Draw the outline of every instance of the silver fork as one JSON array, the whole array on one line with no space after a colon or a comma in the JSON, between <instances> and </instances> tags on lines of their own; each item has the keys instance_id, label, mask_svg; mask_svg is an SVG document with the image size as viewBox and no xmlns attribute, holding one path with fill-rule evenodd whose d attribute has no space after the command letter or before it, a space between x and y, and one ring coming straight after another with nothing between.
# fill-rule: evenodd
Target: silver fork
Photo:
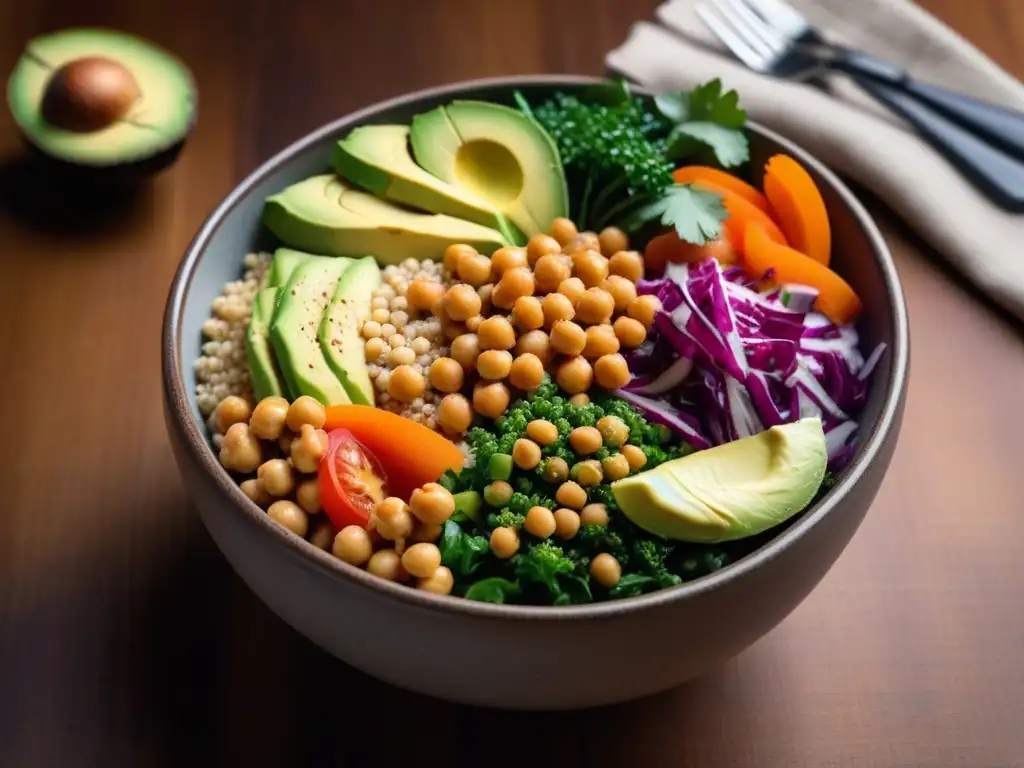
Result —
<instances>
[{"instance_id":1,"label":"silver fork","mask_svg":"<svg viewBox=\"0 0 1024 768\"><path fill-rule=\"evenodd\" d=\"M875 98L906 119L984 193L1003 208L1024 213L1024 164L1017 158L1024 158L1024 114L1016 112L911 78L903 69L867 54L835 45L783 0L710 0L695 7L700 19L750 70L788 79L807 80L828 70L844 71Z\"/></svg>"}]
</instances>

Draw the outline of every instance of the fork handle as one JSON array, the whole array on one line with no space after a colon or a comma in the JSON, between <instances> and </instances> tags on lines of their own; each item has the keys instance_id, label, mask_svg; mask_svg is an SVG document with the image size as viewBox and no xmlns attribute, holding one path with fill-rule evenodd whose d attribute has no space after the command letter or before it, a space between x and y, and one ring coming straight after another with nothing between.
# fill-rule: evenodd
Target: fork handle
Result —
<instances>
[{"instance_id":1,"label":"fork handle","mask_svg":"<svg viewBox=\"0 0 1024 768\"><path fill-rule=\"evenodd\" d=\"M1024 159L1024 113L1004 108L963 94L914 79L903 70L885 61L861 52L843 51L831 62L834 67L859 78L863 78L896 88L932 108L1010 154Z\"/></svg>"},{"instance_id":2,"label":"fork handle","mask_svg":"<svg viewBox=\"0 0 1024 768\"><path fill-rule=\"evenodd\" d=\"M1024 163L993 145L902 89L880 81L857 76L857 83L880 101L908 120L939 151L943 154L996 203L1005 209L1017 213L1024 212Z\"/></svg>"}]
</instances>

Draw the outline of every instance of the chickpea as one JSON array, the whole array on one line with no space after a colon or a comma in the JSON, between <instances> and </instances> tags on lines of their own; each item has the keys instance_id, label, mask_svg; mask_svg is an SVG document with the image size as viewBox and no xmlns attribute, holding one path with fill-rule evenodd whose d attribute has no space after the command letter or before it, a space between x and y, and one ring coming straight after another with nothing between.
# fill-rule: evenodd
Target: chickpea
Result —
<instances>
[{"instance_id":1,"label":"chickpea","mask_svg":"<svg viewBox=\"0 0 1024 768\"><path fill-rule=\"evenodd\" d=\"M567 508L559 508L554 512L553 516L555 523L555 530L554 535L561 539L566 540L574 538L577 534L581 525L579 514L575 511Z\"/></svg>"},{"instance_id":2,"label":"chickpea","mask_svg":"<svg viewBox=\"0 0 1024 768\"><path fill-rule=\"evenodd\" d=\"M511 308L520 296L533 296L535 289L535 282L533 274L526 265L512 268L505 272L496 286L493 298L495 305L504 308ZM498 297L500 293L503 300L499 301Z\"/></svg>"},{"instance_id":3,"label":"chickpea","mask_svg":"<svg viewBox=\"0 0 1024 768\"><path fill-rule=\"evenodd\" d=\"M613 354L619 350L620 344L610 324L590 325L586 330L586 343L581 354L586 358L592 360L608 354Z\"/></svg>"},{"instance_id":4,"label":"chickpea","mask_svg":"<svg viewBox=\"0 0 1024 768\"><path fill-rule=\"evenodd\" d=\"M575 452L580 455L587 455L595 453L602 447L602 437L600 432L597 428L589 426L582 426L572 430L569 435L569 442Z\"/></svg>"},{"instance_id":5,"label":"chickpea","mask_svg":"<svg viewBox=\"0 0 1024 768\"><path fill-rule=\"evenodd\" d=\"M621 454L626 458L629 466L632 471L640 469L646 464L646 456L639 447L632 445L623 445L620 449Z\"/></svg>"},{"instance_id":6,"label":"chickpea","mask_svg":"<svg viewBox=\"0 0 1024 768\"><path fill-rule=\"evenodd\" d=\"M543 506L534 506L526 514L523 526L528 532L540 539L547 539L555 532L556 524L552 511Z\"/></svg>"},{"instance_id":7,"label":"chickpea","mask_svg":"<svg viewBox=\"0 0 1024 768\"><path fill-rule=\"evenodd\" d=\"M476 249L467 244L452 244L446 248L443 259L443 264L446 270L453 274L456 273L460 258L464 255L477 255Z\"/></svg>"},{"instance_id":8,"label":"chickpea","mask_svg":"<svg viewBox=\"0 0 1024 768\"><path fill-rule=\"evenodd\" d=\"M409 505L412 512L420 521L427 523L443 523L451 517L455 508L455 503L451 493L438 483L429 483L413 491L411 495Z\"/></svg>"},{"instance_id":9,"label":"chickpea","mask_svg":"<svg viewBox=\"0 0 1024 768\"><path fill-rule=\"evenodd\" d=\"M639 296L631 302L627 308L627 313L629 317L638 321L647 329L652 328L657 313L661 310L662 306L658 297L653 295Z\"/></svg>"},{"instance_id":10,"label":"chickpea","mask_svg":"<svg viewBox=\"0 0 1024 768\"><path fill-rule=\"evenodd\" d=\"M580 355L569 359L561 364L556 371L556 381L562 389L571 394L583 393L589 389L593 381L593 370L589 362Z\"/></svg>"},{"instance_id":11,"label":"chickpea","mask_svg":"<svg viewBox=\"0 0 1024 768\"><path fill-rule=\"evenodd\" d=\"M614 300L610 294L600 288L590 287L576 304L576 314L581 321L588 324L602 324L610 321L614 308Z\"/></svg>"},{"instance_id":12,"label":"chickpea","mask_svg":"<svg viewBox=\"0 0 1024 768\"><path fill-rule=\"evenodd\" d=\"M473 407L476 412L485 417L494 419L502 415L508 407L510 400L510 392L503 382L478 382L474 387L472 398Z\"/></svg>"},{"instance_id":13,"label":"chickpea","mask_svg":"<svg viewBox=\"0 0 1024 768\"><path fill-rule=\"evenodd\" d=\"M494 284L489 283L479 287L477 291L482 303L482 308L485 312L489 311L492 305L492 297L494 288Z\"/></svg>"},{"instance_id":14,"label":"chickpea","mask_svg":"<svg viewBox=\"0 0 1024 768\"><path fill-rule=\"evenodd\" d=\"M577 254L574 258L574 272L588 288L599 286L608 276L609 271L608 260L595 251L586 251L581 254Z\"/></svg>"},{"instance_id":15,"label":"chickpea","mask_svg":"<svg viewBox=\"0 0 1024 768\"><path fill-rule=\"evenodd\" d=\"M586 287L580 278L576 277L570 277L560 282L558 288L558 292L568 298L574 308L578 301L586 291Z\"/></svg>"},{"instance_id":16,"label":"chickpea","mask_svg":"<svg viewBox=\"0 0 1024 768\"><path fill-rule=\"evenodd\" d=\"M527 392L537 390L544 382L544 365L538 356L528 353L521 354L513 361L509 374L509 380L512 385Z\"/></svg>"},{"instance_id":17,"label":"chickpea","mask_svg":"<svg viewBox=\"0 0 1024 768\"><path fill-rule=\"evenodd\" d=\"M594 374L598 384L605 389L614 390L623 387L629 383L631 376L625 358L620 354L616 353L603 356L593 363Z\"/></svg>"},{"instance_id":18,"label":"chickpea","mask_svg":"<svg viewBox=\"0 0 1024 768\"><path fill-rule=\"evenodd\" d=\"M517 299L514 305L511 318L515 325L524 330L533 330L543 327L544 319L541 300L533 296L522 296Z\"/></svg>"},{"instance_id":19,"label":"chickpea","mask_svg":"<svg viewBox=\"0 0 1024 768\"><path fill-rule=\"evenodd\" d=\"M224 436L219 455L220 462L227 469L245 474L255 471L262 462L262 456L261 445L258 438L253 434L248 424L242 423L235 423L229 427Z\"/></svg>"},{"instance_id":20,"label":"chickpea","mask_svg":"<svg viewBox=\"0 0 1024 768\"><path fill-rule=\"evenodd\" d=\"M242 482L239 487L248 498L255 503L261 506L269 504L272 498L265 488L261 480L257 478L251 478Z\"/></svg>"},{"instance_id":21,"label":"chickpea","mask_svg":"<svg viewBox=\"0 0 1024 768\"><path fill-rule=\"evenodd\" d=\"M586 487L598 485L603 481L603 473L600 463L596 460L587 460L576 463L569 474L581 485Z\"/></svg>"},{"instance_id":22,"label":"chickpea","mask_svg":"<svg viewBox=\"0 0 1024 768\"><path fill-rule=\"evenodd\" d=\"M625 444L629 437L629 429L622 419L616 416L604 416L597 421L596 427L605 442L619 446Z\"/></svg>"},{"instance_id":23,"label":"chickpea","mask_svg":"<svg viewBox=\"0 0 1024 768\"><path fill-rule=\"evenodd\" d=\"M546 446L555 442L558 438L558 430L552 422L542 419L534 419L527 424L526 433L529 437L541 446Z\"/></svg>"},{"instance_id":24,"label":"chickpea","mask_svg":"<svg viewBox=\"0 0 1024 768\"><path fill-rule=\"evenodd\" d=\"M587 500L587 495L585 490L577 483L573 481L562 482L556 492L556 501L562 506L578 510L583 508Z\"/></svg>"},{"instance_id":25,"label":"chickpea","mask_svg":"<svg viewBox=\"0 0 1024 768\"><path fill-rule=\"evenodd\" d=\"M567 463L562 457L552 457L545 460L542 470L542 474L547 481L554 483L566 480L569 476L569 468Z\"/></svg>"},{"instance_id":26,"label":"chickpea","mask_svg":"<svg viewBox=\"0 0 1024 768\"><path fill-rule=\"evenodd\" d=\"M534 266L539 259L544 256L550 254L556 254L561 252L561 245L558 240L551 236L546 234L538 234L531 237L527 245L527 257L529 266Z\"/></svg>"},{"instance_id":27,"label":"chickpea","mask_svg":"<svg viewBox=\"0 0 1024 768\"><path fill-rule=\"evenodd\" d=\"M610 589L616 586L621 578L621 567L618 561L611 555L607 553L600 553L590 562L590 571L592 578L604 587Z\"/></svg>"},{"instance_id":28,"label":"chickpea","mask_svg":"<svg viewBox=\"0 0 1024 768\"><path fill-rule=\"evenodd\" d=\"M325 431L321 429L315 429L309 424L304 424L300 435L293 439L290 446L290 454L294 468L300 472L309 474L317 471L320 459L325 455L329 446L329 440Z\"/></svg>"},{"instance_id":29,"label":"chickpea","mask_svg":"<svg viewBox=\"0 0 1024 768\"><path fill-rule=\"evenodd\" d=\"M585 505L580 512L581 525L588 525L607 526L609 522L609 516L606 505L597 503Z\"/></svg>"},{"instance_id":30,"label":"chickpea","mask_svg":"<svg viewBox=\"0 0 1024 768\"><path fill-rule=\"evenodd\" d=\"M408 539L413 532L415 521L408 508L404 507L390 517L381 517L378 511L375 523L375 529L380 536L389 541L396 541Z\"/></svg>"},{"instance_id":31,"label":"chickpea","mask_svg":"<svg viewBox=\"0 0 1024 768\"><path fill-rule=\"evenodd\" d=\"M303 481L296 486L296 502L309 514L319 514L322 510L320 495L319 482L318 477L313 477Z\"/></svg>"},{"instance_id":32,"label":"chickpea","mask_svg":"<svg viewBox=\"0 0 1024 768\"><path fill-rule=\"evenodd\" d=\"M498 527L493 530L490 536L489 543L490 548L494 555L500 559L508 559L515 555L520 546L520 542L518 534L514 528L504 527Z\"/></svg>"},{"instance_id":33,"label":"chickpea","mask_svg":"<svg viewBox=\"0 0 1024 768\"><path fill-rule=\"evenodd\" d=\"M428 312L437 301L444 296L444 288L442 284L423 278L416 278L410 283L407 293L407 299L411 308L420 312Z\"/></svg>"},{"instance_id":34,"label":"chickpea","mask_svg":"<svg viewBox=\"0 0 1024 768\"><path fill-rule=\"evenodd\" d=\"M285 426L289 405L287 400L282 397L273 396L262 399L255 407L249 421L252 434L259 438L267 440L275 440L279 439Z\"/></svg>"},{"instance_id":35,"label":"chickpea","mask_svg":"<svg viewBox=\"0 0 1024 768\"><path fill-rule=\"evenodd\" d=\"M569 278L571 274L571 269L559 255L549 254L540 258L534 267L534 271L537 289L543 293L549 293L556 292L561 282Z\"/></svg>"},{"instance_id":36,"label":"chickpea","mask_svg":"<svg viewBox=\"0 0 1024 768\"><path fill-rule=\"evenodd\" d=\"M590 403L590 399L588 393L582 392L571 397L568 402L575 407L581 407Z\"/></svg>"},{"instance_id":37,"label":"chickpea","mask_svg":"<svg viewBox=\"0 0 1024 768\"><path fill-rule=\"evenodd\" d=\"M398 367L403 365L410 366L414 364L416 359L416 352L410 347L406 346L393 349L389 355L389 363L394 367Z\"/></svg>"},{"instance_id":38,"label":"chickpea","mask_svg":"<svg viewBox=\"0 0 1024 768\"><path fill-rule=\"evenodd\" d=\"M267 513L270 518L298 536L304 538L308 531L308 518L305 512L294 502L287 500L279 500L271 504Z\"/></svg>"},{"instance_id":39,"label":"chickpea","mask_svg":"<svg viewBox=\"0 0 1024 768\"><path fill-rule=\"evenodd\" d=\"M483 316L478 314L467 319L464 324L467 332L474 333L477 331L484 318Z\"/></svg>"},{"instance_id":40,"label":"chickpea","mask_svg":"<svg viewBox=\"0 0 1024 768\"><path fill-rule=\"evenodd\" d=\"M561 320L567 321L572 320L575 316L576 312L571 301L564 295L560 293L550 293L544 297L542 304L545 322L545 327L550 328L557 322Z\"/></svg>"},{"instance_id":41,"label":"chickpea","mask_svg":"<svg viewBox=\"0 0 1024 768\"><path fill-rule=\"evenodd\" d=\"M460 322L480 313L482 304L479 296L476 291L471 285L463 284L457 284L449 288L444 297L444 309L450 319Z\"/></svg>"},{"instance_id":42,"label":"chickpea","mask_svg":"<svg viewBox=\"0 0 1024 768\"><path fill-rule=\"evenodd\" d=\"M310 424L317 429L321 428L326 420L326 411L324 406L312 397L304 395L296 399L289 407L286 419L287 427L297 433L304 424Z\"/></svg>"},{"instance_id":43,"label":"chickpea","mask_svg":"<svg viewBox=\"0 0 1024 768\"><path fill-rule=\"evenodd\" d=\"M617 275L611 275L602 282L601 287L613 297L616 312L625 312L631 302L637 298L637 294L635 285L624 277Z\"/></svg>"},{"instance_id":44,"label":"chickpea","mask_svg":"<svg viewBox=\"0 0 1024 768\"><path fill-rule=\"evenodd\" d=\"M570 254L575 254L590 250L598 252L600 245L598 237L595 233L587 231L579 234L568 243L564 248L564 252Z\"/></svg>"},{"instance_id":45,"label":"chickpea","mask_svg":"<svg viewBox=\"0 0 1024 768\"><path fill-rule=\"evenodd\" d=\"M644 271L644 264L642 256L637 251L620 250L612 255L609 261L609 269L611 274L621 276L634 283L638 282L643 277Z\"/></svg>"},{"instance_id":46,"label":"chickpea","mask_svg":"<svg viewBox=\"0 0 1024 768\"><path fill-rule=\"evenodd\" d=\"M448 318L444 318L441 322L442 332L446 339L452 340L468 332L468 329L465 323L454 321Z\"/></svg>"},{"instance_id":47,"label":"chickpea","mask_svg":"<svg viewBox=\"0 0 1024 768\"><path fill-rule=\"evenodd\" d=\"M431 386L438 391L447 393L459 391L464 384L464 372L462 367L455 359L448 357L442 357L435 360L431 365L429 373L429 378Z\"/></svg>"},{"instance_id":48,"label":"chickpea","mask_svg":"<svg viewBox=\"0 0 1024 768\"><path fill-rule=\"evenodd\" d=\"M450 594L454 586L454 578L450 569L445 566L439 566L430 576L417 580L416 584L416 588L421 590L430 592L441 595L446 595Z\"/></svg>"},{"instance_id":49,"label":"chickpea","mask_svg":"<svg viewBox=\"0 0 1024 768\"><path fill-rule=\"evenodd\" d=\"M500 508L506 505L510 499L513 493L513 488L507 481L494 481L485 487L483 496L486 503L490 506L496 508Z\"/></svg>"},{"instance_id":50,"label":"chickpea","mask_svg":"<svg viewBox=\"0 0 1024 768\"><path fill-rule=\"evenodd\" d=\"M518 267L526 267L528 264L527 252L524 248L508 247L504 247L498 249L492 253L491 260L494 276L499 279L508 270Z\"/></svg>"},{"instance_id":51,"label":"chickpea","mask_svg":"<svg viewBox=\"0 0 1024 768\"><path fill-rule=\"evenodd\" d=\"M401 564L401 559L398 553L392 549L382 549L373 553L366 565L366 570L373 575L389 581L402 582L408 580L409 576Z\"/></svg>"},{"instance_id":52,"label":"chickpea","mask_svg":"<svg viewBox=\"0 0 1024 768\"><path fill-rule=\"evenodd\" d=\"M382 327L380 323L374 320L366 320L361 327L361 334L364 339L368 339L380 337L382 336Z\"/></svg>"},{"instance_id":53,"label":"chickpea","mask_svg":"<svg viewBox=\"0 0 1024 768\"><path fill-rule=\"evenodd\" d=\"M400 497L387 497L376 505L374 512L378 520L389 520L401 515L404 512L409 512L409 507Z\"/></svg>"},{"instance_id":54,"label":"chickpea","mask_svg":"<svg viewBox=\"0 0 1024 768\"><path fill-rule=\"evenodd\" d=\"M495 349L502 350L508 350L514 347L516 343L516 338L514 330L510 322L503 316L497 315L488 318L482 322L478 330L479 345L481 350Z\"/></svg>"},{"instance_id":55,"label":"chickpea","mask_svg":"<svg viewBox=\"0 0 1024 768\"><path fill-rule=\"evenodd\" d=\"M411 545L402 555L402 565L408 573L415 577L426 578L431 577L441 564L441 554L436 544L423 542Z\"/></svg>"},{"instance_id":56,"label":"chickpea","mask_svg":"<svg viewBox=\"0 0 1024 768\"><path fill-rule=\"evenodd\" d=\"M576 226L569 218L559 217L553 220L551 227L551 234L558 243L563 246L567 245L571 240L577 236L578 230Z\"/></svg>"},{"instance_id":57,"label":"chickpea","mask_svg":"<svg viewBox=\"0 0 1024 768\"><path fill-rule=\"evenodd\" d=\"M280 498L289 495L295 487L295 478L291 465L284 459L277 458L268 460L259 466L257 470L257 478L262 482L265 489L271 496Z\"/></svg>"},{"instance_id":58,"label":"chickpea","mask_svg":"<svg viewBox=\"0 0 1024 768\"><path fill-rule=\"evenodd\" d=\"M622 346L632 349L639 346L645 340L647 331L643 324L638 320L625 316L621 316L614 322L614 330L615 334Z\"/></svg>"},{"instance_id":59,"label":"chickpea","mask_svg":"<svg viewBox=\"0 0 1024 768\"><path fill-rule=\"evenodd\" d=\"M599 233L599 240L601 252L606 255L610 255L625 250L628 246L628 239L625 233L620 229L616 227L608 226Z\"/></svg>"},{"instance_id":60,"label":"chickpea","mask_svg":"<svg viewBox=\"0 0 1024 768\"><path fill-rule=\"evenodd\" d=\"M491 260L486 256L477 253L471 255L467 253L459 257L457 268L458 277L466 283L475 288L491 281L492 267Z\"/></svg>"},{"instance_id":61,"label":"chickpea","mask_svg":"<svg viewBox=\"0 0 1024 768\"><path fill-rule=\"evenodd\" d=\"M541 457L541 450L537 443L525 438L520 438L513 444L512 457L516 465L525 470L530 470L536 467L540 463Z\"/></svg>"},{"instance_id":62,"label":"chickpea","mask_svg":"<svg viewBox=\"0 0 1024 768\"><path fill-rule=\"evenodd\" d=\"M438 423L447 434L458 434L468 430L472 422L472 409L467 398L460 394L448 394L443 398L437 408L436 415Z\"/></svg>"},{"instance_id":63,"label":"chickpea","mask_svg":"<svg viewBox=\"0 0 1024 768\"><path fill-rule=\"evenodd\" d=\"M373 362L387 351L388 345L384 340L379 337L375 337L366 341L364 345L364 357L367 362Z\"/></svg>"},{"instance_id":64,"label":"chickpea","mask_svg":"<svg viewBox=\"0 0 1024 768\"><path fill-rule=\"evenodd\" d=\"M249 422L253 411L249 403L244 399L235 395L229 395L219 402L214 412L214 418L218 433L224 434L230 426L236 423Z\"/></svg>"},{"instance_id":65,"label":"chickpea","mask_svg":"<svg viewBox=\"0 0 1024 768\"><path fill-rule=\"evenodd\" d=\"M327 551L331 551L336 534L336 530L331 522L325 519L319 519L313 526L309 536L310 543L322 550Z\"/></svg>"},{"instance_id":66,"label":"chickpea","mask_svg":"<svg viewBox=\"0 0 1024 768\"><path fill-rule=\"evenodd\" d=\"M447 318L447 314L445 308L444 295L442 294L431 307L431 314L435 317L443 321Z\"/></svg>"},{"instance_id":67,"label":"chickpea","mask_svg":"<svg viewBox=\"0 0 1024 768\"><path fill-rule=\"evenodd\" d=\"M410 538L415 541L435 542L441 537L443 530L442 524L429 523L424 523L420 521L416 521Z\"/></svg>"},{"instance_id":68,"label":"chickpea","mask_svg":"<svg viewBox=\"0 0 1024 768\"><path fill-rule=\"evenodd\" d=\"M529 354L535 356L544 364L550 361L552 354L550 347L550 341L548 336L544 331L538 330L533 330L521 335L517 343L515 349L517 357Z\"/></svg>"},{"instance_id":69,"label":"chickpea","mask_svg":"<svg viewBox=\"0 0 1024 768\"><path fill-rule=\"evenodd\" d=\"M570 356L580 355L586 344L587 336L585 331L573 321L565 320L557 320L551 329L550 340L551 346L558 352Z\"/></svg>"},{"instance_id":70,"label":"chickpea","mask_svg":"<svg viewBox=\"0 0 1024 768\"><path fill-rule=\"evenodd\" d=\"M451 358L455 360L462 366L464 370L475 370L476 366L476 362L480 352L479 336L475 333L468 333L454 339L451 344L450 351Z\"/></svg>"},{"instance_id":71,"label":"chickpea","mask_svg":"<svg viewBox=\"0 0 1024 768\"><path fill-rule=\"evenodd\" d=\"M602 468L605 478L611 482L624 478L629 474L630 470L628 461L623 454L617 453L605 458L601 463Z\"/></svg>"},{"instance_id":72,"label":"chickpea","mask_svg":"<svg viewBox=\"0 0 1024 768\"><path fill-rule=\"evenodd\" d=\"M512 354L506 350L489 349L481 353L477 361L477 370L482 379L501 380L509 376L513 361Z\"/></svg>"},{"instance_id":73,"label":"chickpea","mask_svg":"<svg viewBox=\"0 0 1024 768\"><path fill-rule=\"evenodd\" d=\"M402 365L392 370L389 376L387 390L391 397L402 402L411 402L416 399L423 396L426 385L423 375L410 365Z\"/></svg>"}]
</instances>

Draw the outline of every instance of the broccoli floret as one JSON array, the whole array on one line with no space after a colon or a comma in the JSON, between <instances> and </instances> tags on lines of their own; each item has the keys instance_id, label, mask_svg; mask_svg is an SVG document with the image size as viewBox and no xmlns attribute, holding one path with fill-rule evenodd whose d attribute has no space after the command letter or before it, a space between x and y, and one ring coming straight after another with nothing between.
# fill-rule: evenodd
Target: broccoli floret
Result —
<instances>
[{"instance_id":1,"label":"broccoli floret","mask_svg":"<svg viewBox=\"0 0 1024 768\"><path fill-rule=\"evenodd\" d=\"M467 432L466 440L474 455L476 466L486 466L490 458L498 449L497 441L492 433L479 427L474 427Z\"/></svg>"},{"instance_id":2,"label":"broccoli floret","mask_svg":"<svg viewBox=\"0 0 1024 768\"><path fill-rule=\"evenodd\" d=\"M562 418L558 418L553 422L558 432L560 438L566 438L573 428L569 420Z\"/></svg>"},{"instance_id":3,"label":"broccoli floret","mask_svg":"<svg viewBox=\"0 0 1024 768\"><path fill-rule=\"evenodd\" d=\"M557 385L549 375L545 373L543 382L530 396L530 403L535 404L545 401L550 401L557 395L558 389Z\"/></svg>"},{"instance_id":4,"label":"broccoli floret","mask_svg":"<svg viewBox=\"0 0 1024 768\"><path fill-rule=\"evenodd\" d=\"M574 427L589 426L594 426L598 420L605 415L603 409L595 403L592 402L585 405L573 408L567 413L567 418Z\"/></svg>"},{"instance_id":5,"label":"broccoli floret","mask_svg":"<svg viewBox=\"0 0 1024 768\"><path fill-rule=\"evenodd\" d=\"M514 512L508 507L504 507L499 513L488 516L488 522L491 528L501 527L520 528L523 523L525 518L524 514Z\"/></svg>"},{"instance_id":6,"label":"broccoli floret","mask_svg":"<svg viewBox=\"0 0 1024 768\"><path fill-rule=\"evenodd\" d=\"M524 516L531 506L530 499L526 494L519 492L515 492L510 499L507 506L513 513Z\"/></svg>"},{"instance_id":7,"label":"broccoli floret","mask_svg":"<svg viewBox=\"0 0 1024 768\"><path fill-rule=\"evenodd\" d=\"M530 504L531 508L534 506L543 506L553 511L558 508L557 502L551 497L540 494L535 494L530 497Z\"/></svg>"},{"instance_id":8,"label":"broccoli floret","mask_svg":"<svg viewBox=\"0 0 1024 768\"><path fill-rule=\"evenodd\" d=\"M519 439L513 434L504 434L497 440L497 453L507 454L511 454L516 440Z\"/></svg>"},{"instance_id":9,"label":"broccoli floret","mask_svg":"<svg viewBox=\"0 0 1024 768\"><path fill-rule=\"evenodd\" d=\"M532 402L532 410L534 417L542 419L548 419L551 412L551 403L546 400L536 400Z\"/></svg>"},{"instance_id":10,"label":"broccoli floret","mask_svg":"<svg viewBox=\"0 0 1024 768\"><path fill-rule=\"evenodd\" d=\"M595 458L600 461L602 461L607 458L612 454L607 447L602 446L595 454Z\"/></svg>"},{"instance_id":11,"label":"broccoli floret","mask_svg":"<svg viewBox=\"0 0 1024 768\"><path fill-rule=\"evenodd\" d=\"M602 525L586 525L581 527L575 539L582 553L592 558L601 552L610 554L617 559L622 566L628 562L628 551L621 535Z\"/></svg>"},{"instance_id":12,"label":"broccoli floret","mask_svg":"<svg viewBox=\"0 0 1024 768\"><path fill-rule=\"evenodd\" d=\"M566 555L560 547L548 541L542 541L529 548L526 552L516 556L515 563L515 576L522 582L532 582L543 584L554 597L562 595L563 589L558 580L559 576L573 573L576 569L576 565L572 559Z\"/></svg>"},{"instance_id":13,"label":"broccoli floret","mask_svg":"<svg viewBox=\"0 0 1024 768\"><path fill-rule=\"evenodd\" d=\"M499 432L503 439L510 437L514 440L519 438L525 433L528 419L521 409L517 409L509 412L506 416L500 419L496 422Z\"/></svg>"},{"instance_id":14,"label":"broccoli floret","mask_svg":"<svg viewBox=\"0 0 1024 768\"><path fill-rule=\"evenodd\" d=\"M675 548L671 545L662 543L649 539L642 539L634 542L632 550L634 555L633 562L643 572L657 580L660 587L666 587L681 583L681 578L677 575L670 572L666 564L666 560L672 553Z\"/></svg>"}]
</instances>

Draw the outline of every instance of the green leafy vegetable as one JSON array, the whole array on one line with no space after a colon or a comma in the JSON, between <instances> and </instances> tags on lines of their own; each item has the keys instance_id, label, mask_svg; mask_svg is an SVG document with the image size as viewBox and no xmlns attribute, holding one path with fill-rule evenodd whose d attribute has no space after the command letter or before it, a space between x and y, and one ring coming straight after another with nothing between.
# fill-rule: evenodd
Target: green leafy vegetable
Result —
<instances>
[{"instance_id":1,"label":"green leafy vegetable","mask_svg":"<svg viewBox=\"0 0 1024 768\"><path fill-rule=\"evenodd\" d=\"M668 156L677 160L693 154L702 144L713 151L718 162L725 168L740 165L749 160L749 142L743 130L747 117L746 112L738 106L738 94L734 90L723 93L721 81L717 78L687 92L672 94L659 94L654 101L660 113L675 124L668 138Z\"/></svg>"},{"instance_id":2,"label":"green leafy vegetable","mask_svg":"<svg viewBox=\"0 0 1024 768\"><path fill-rule=\"evenodd\" d=\"M489 551L488 540L482 536L476 536L466 533L459 524L450 519L444 523L439 546L442 556L442 564L448 567L456 579L467 576L475 572Z\"/></svg>"},{"instance_id":3,"label":"green leafy vegetable","mask_svg":"<svg viewBox=\"0 0 1024 768\"><path fill-rule=\"evenodd\" d=\"M506 602L507 598L514 596L519 593L519 584L500 577L491 577L474 583L466 590L464 598L472 600L502 604Z\"/></svg>"},{"instance_id":4,"label":"green leafy vegetable","mask_svg":"<svg viewBox=\"0 0 1024 768\"><path fill-rule=\"evenodd\" d=\"M681 239L700 245L721 235L721 223L729 216L722 203L721 195L686 184L669 186L662 196L635 211L627 226L634 229L651 220L657 219L666 226L674 226Z\"/></svg>"},{"instance_id":5,"label":"green leafy vegetable","mask_svg":"<svg viewBox=\"0 0 1024 768\"><path fill-rule=\"evenodd\" d=\"M545 586L552 597L558 598L563 592L563 587L559 582L559 577L573 573L577 565L566 555L560 547L548 541L542 541L521 554L515 557L515 573L520 582L533 582Z\"/></svg>"}]
</instances>

